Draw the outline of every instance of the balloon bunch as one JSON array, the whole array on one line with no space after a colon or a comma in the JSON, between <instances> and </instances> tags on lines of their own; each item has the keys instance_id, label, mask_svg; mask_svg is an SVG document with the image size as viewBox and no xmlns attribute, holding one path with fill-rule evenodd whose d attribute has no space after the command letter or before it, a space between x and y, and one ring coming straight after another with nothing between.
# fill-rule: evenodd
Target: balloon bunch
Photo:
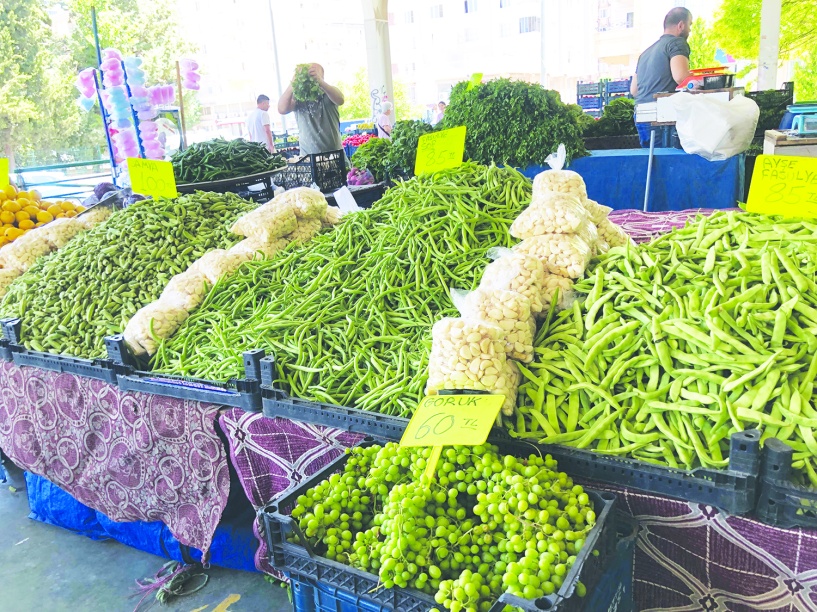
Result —
<instances>
[{"instance_id":1,"label":"balloon bunch","mask_svg":"<svg viewBox=\"0 0 817 612\"><path fill-rule=\"evenodd\" d=\"M198 63L193 60L185 59L179 61L180 73L183 81L182 83L182 87L189 90L200 90L200 80L201 78L197 71L199 67Z\"/></svg>"},{"instance_id":2,"label":"balloon bunch","mask_svg":"<svg viewBox=\"0 0 817 612\"><path fill-rule=\"evenodd\" d=\"M127 57L123 62L126 73L126 83L131 95L129 99L130 105L138 119L138 131L145 157L149 159L155 159L160 160L164 158L165 150L158 138L158 128L153 120L157 115L157 110L151 99L150 89L145 87L145 72L140 68L142 60L136 57Z\"/></svg>"},{"instance_id":3,"label":"balloon bunch","mask_svg":"<svg viewBox=\"0 0 817 612\"><path fill-rule=\"evenodd\" d=\"M78 74L75 84L81 95L77 100L80 107L88 113L96 103L96 85L94 81L94 68L87 68Z\"/></svg>"},{"instance_id":4,"label":"balloon bunch","mask_svg":"<svg viewBox=\"0 0 817 612\"><path fill-rule=\"evenodd\" d=\"M149 100L155 105L163 105L172 104L175 98L175 91L173 85L166 85L162 86L155 86L148 89Z\"/></svg>"}]
</instances>

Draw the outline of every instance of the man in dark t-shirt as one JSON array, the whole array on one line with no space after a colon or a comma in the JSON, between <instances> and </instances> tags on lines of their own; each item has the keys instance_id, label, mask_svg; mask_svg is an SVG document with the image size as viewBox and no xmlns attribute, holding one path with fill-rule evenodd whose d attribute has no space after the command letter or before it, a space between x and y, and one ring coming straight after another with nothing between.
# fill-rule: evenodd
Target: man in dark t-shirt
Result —
<instances>
[{"instance_id":1,"label":"man in dark t-shirt","mask_svg":"<svg viewBox=\"0 0 817 612\"><path fill-rule=\"evenodd\" d=\"M631 92L635 98L637 104L655 102L654 94L675 91L676 87L689 75L689 64L690 48L687 42L691 30L692 16L688 9L681 7L675 7L667 14L664 21L664 33L657 42L643 52L638 61L636 71L631 84ZM636 123L642 146L649 146L650 132L650 123Z\"/></svg>"}]
</instances>

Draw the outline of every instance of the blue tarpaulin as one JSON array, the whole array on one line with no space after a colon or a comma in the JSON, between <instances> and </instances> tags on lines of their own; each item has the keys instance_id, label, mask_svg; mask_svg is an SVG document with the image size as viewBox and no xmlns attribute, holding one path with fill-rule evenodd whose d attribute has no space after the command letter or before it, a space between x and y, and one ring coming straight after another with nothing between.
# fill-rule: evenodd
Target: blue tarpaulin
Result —
<instances>
[{"instance_id":1,"label":"blue tarpaulin","mask_svg":"<svg viewBox=\"0 0 817 612\"><path fill-rule=\"evenodd\" d=\"M724 161L710 162L697 155L690 155L681 150L663 148L656 149L653 165L649 211L671 211L695 208L734 208L738 201L743 201L745 159L743 155L736 156ZM592 151L590 156L574 160L569 169L579 173L586 183L589 197L599 203L617 210L630 209L643 209L649 151L641 149ZM547 168L535 166L524 169L522 173L531 178Z\"/></svg>"},{"instance_id":2,"label":"blue tarpaulin","mask_svg":"<svg viewBox=\"0 0 817 612\"><path fill-rule=\"evenodd\" d=\"M201 552L180 544L162 522L114 522L102 513L87 507L45 478L25 472L30 511L29 518L70 530L93 539L114 539L128 546L159 556L187 563L201 560ZM214 537L211 549L211 563L221 567L249 571L256 571L254 560L257 544L253 531L254 512L246 500L235 497L228 503Z\"/></svg>"}]
</instances>

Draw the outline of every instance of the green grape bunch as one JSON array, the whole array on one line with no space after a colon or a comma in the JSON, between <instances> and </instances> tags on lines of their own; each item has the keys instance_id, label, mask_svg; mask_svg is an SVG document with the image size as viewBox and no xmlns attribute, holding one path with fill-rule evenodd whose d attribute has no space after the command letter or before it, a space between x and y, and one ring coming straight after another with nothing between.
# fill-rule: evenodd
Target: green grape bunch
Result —
<instances>
[{"instance_id":1,"label":"green grape bunch","mask_svg":"<svg viewBox=\"0 0 817 612\"><path fill-rule=\"evenodd\" d=\"M317 101L320 97L321 93L321 89L316 79L312 77L309 73L310 64L300 64L296 66L295 75L292 84L294 98L298 102L308 102Z\"/></svg>"},{"instance_id":2,"label":"green grape bunch","mask_svg":"<svg viewBox=\"0 0 817 612\"><path fill-rule=\"evenodd\" d=\"M500 454L497 447L489 444L473 447L448 447L442 454L432 481L424 474L431 448L405 448L391 443L353 448L341 474L337 472L300 496L291 514L316 552L330 559L378 575L383 588L413 588L433 596L442 609L454 612L487 612L499 596L506 592L529 600L558 592L597 518L588 494L566 474L558 471L555 459L532 454L523 458ZM580 597L586 592L581 582L575 590Z\"/></svg>"}]
</instances>

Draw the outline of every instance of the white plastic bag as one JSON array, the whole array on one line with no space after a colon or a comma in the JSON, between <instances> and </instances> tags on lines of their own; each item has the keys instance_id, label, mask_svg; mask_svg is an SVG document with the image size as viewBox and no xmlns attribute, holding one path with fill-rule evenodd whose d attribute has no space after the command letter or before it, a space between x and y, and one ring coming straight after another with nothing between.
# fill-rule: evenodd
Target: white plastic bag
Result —
<instances>
[{"instance_id":1,"label":"white plastic bag","mask_svg":"<svg viewBox=\"0 0 817 612\"><path fill-rule=\"evenodd\" d=\"M748 150L754 135L759 117L759 108L756 102L744 96L737 96L728 102L707 94L691 94L682 92L671 97L677 113L676 126L681 144L685 152L699 155L710 161L724 160Z\"/></svg>"},{"instance_id":2,"label":"white plastic bag","mask_svg":"<svg viewBox=\"0 0 817 612\"><path fill-rule=\"evenodd\" d=\"M488 250L487 256L494 261L486 266L479 287L485 290L508 290L520 293L530 300L531 308L531 314L536 315L543 311L542 296L544 288L546 272L543 262L536 257L515 253L510 249L495 247Z\"/></svg>"},{"instance_id":3,"label":"white plastic bag","mask_svg":"<svg viewBox=\"0 0 817 612\"><path fill-rule=\"evenodd\" d=\"M566 160L566 149L564 144L560 144L556 153L550 154L545 161L552 169L539 174L534 178L532 194L534 201L549 192L573 194L581 199L587 198L587 194L585 182L579 174L573 171L563 170Z\"/></svg>"}]
</instances>

